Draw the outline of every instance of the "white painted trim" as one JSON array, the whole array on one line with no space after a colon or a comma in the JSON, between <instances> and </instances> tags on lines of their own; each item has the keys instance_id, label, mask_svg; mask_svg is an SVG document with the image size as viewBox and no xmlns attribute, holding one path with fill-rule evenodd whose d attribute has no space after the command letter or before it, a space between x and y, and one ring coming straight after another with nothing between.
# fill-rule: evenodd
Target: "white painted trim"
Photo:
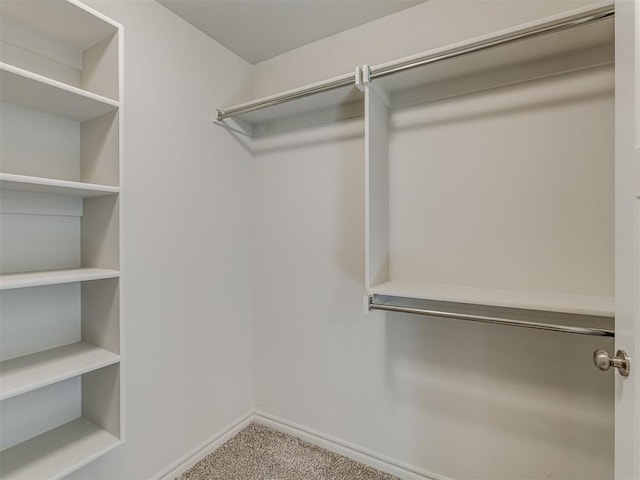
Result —
<instances>
[{"instance_id":1,"label":"white painted trim","mask_svg":"<svg viewBox=\"0 0 640 480\"><path fill-rule=\"evenodd\" d=\"M255 422L296 437L325 449L381 471L395 476L402 480L450 480L450 479L398 461L348 442L301 425L258 410L249 411L239 419L219 431L210 438L198 446L165 469L151 478L151 480L174 480L183 473L245 428L251 423Z\"/></svg>"},{"instance_id":2,"label":"white painted trim","mask_svg":"<svg viewBox=\"0 0 640 480\"><path fill-rule=\"evenodd\" d=\"M255 411L252 420L256 422L294 436L325 449L395 476L403 480L450 480L445 477L432 473L411 465L406 464L340 439L272 415L262 411Z\"/></svg>"},{"instance_id":3,"label":"white painted trim","mask_svg":"<svg viewBox=\"0 0 640 480\"><path fill-rule=\"evenodd\" d=\"M253 421L255 416L253 411L249 411L238 420L218 431L210 438L157 474L150 480L173 480L179 475L187 470L219 447L246 427Z\"/></svg>"},{"instance_id":4,"label":"white painted trim","mask_svg":"<svg viewBox=\"0 0 640 480\"><path fill-rule=\"evenodd\" d=\"M124 27L119 23L114 21L79 2L71 1L76 5L97 16L118 29L118 67L119 71L118 84L119 89L118 94L119 109L118 114L118 185L120 193L118 199L118 206L119 236L118 241L119 255L118 262L120 274L119 281L119 290L118 317L120 333L119 343L120 361L120 438L123 444L127 442L126 391L126 340L125 336L126 328L126 315L124 307L126 301L125 246L125 227L124 216L126 203L124 190L125 144L126 140L125 125L125 51Z\"/></svg>"}]
</instances>

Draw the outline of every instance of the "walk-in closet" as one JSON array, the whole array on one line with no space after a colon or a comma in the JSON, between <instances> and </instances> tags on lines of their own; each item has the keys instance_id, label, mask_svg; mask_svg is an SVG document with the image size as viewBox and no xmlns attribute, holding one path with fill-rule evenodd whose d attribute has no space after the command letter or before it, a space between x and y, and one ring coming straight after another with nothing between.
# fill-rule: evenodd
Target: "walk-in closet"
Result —
<instances>
[{"instance_id":1,"label":"walk-in closet","mask_svg":"<svg viewBox=\"0 0 640 480\"><path fill-rule=\"evenodd\" d=\"M0 478L8 480L64 479L73 480L640 480L640 131L640 2L636 0L116 0L0 0Z\"/></svg>"}]
</instances>

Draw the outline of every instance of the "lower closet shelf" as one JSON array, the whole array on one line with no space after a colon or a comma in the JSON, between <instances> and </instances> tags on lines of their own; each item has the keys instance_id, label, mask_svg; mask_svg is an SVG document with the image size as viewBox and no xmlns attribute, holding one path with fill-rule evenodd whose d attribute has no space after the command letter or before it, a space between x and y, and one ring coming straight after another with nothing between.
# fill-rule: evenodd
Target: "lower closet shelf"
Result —
<instances>
[{"instance_id":1,"label":"lower closet shelf","mask_svg":"<svg viewBox=\"0 0 640 480\"><path fill-rule=\"evenodd\" d=\"M572 314L614 318L614 299L610 297L533 291L508 290L412 282L390 281L375 286L369 289L369 294L385 296L479 305Z\"/></svg>"},{"instance_id":2,"label":"lower closet shelf","mask_svg":"<svg viewBox=\"0 0 640 480\"><path fill-rule=\"evenodd\" d=\"M41 479L53 480L62 478L72 471L86 464L111 450L120 444L120 440L95 424L84 418L79 418L8 449L0 453L0 476L3 480L24 479L34 480Z\"/></svg>"},{"instance_id":3,"label":"lower closet shelf","mask_svg":"<svg viewBox=\"0 0 640 480\"><path fill-rule=\"evenodd\" d=\"M0 399L2 400L12 397L104 367L114 364L119 362L119 355L105 349L84 342L80 342L0 362Z\"/></svg>"}]
</instances>

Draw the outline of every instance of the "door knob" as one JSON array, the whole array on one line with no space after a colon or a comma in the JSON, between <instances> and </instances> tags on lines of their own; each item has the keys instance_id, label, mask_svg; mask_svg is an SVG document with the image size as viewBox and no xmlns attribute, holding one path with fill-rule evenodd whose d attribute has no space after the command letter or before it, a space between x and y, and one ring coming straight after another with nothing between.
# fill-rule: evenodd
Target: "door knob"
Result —
<instances>
[{"instance_id":1,"label":"door knob","mask_svg":"<svg viewBox=\"0 0 640 480\"><path fill-rule=\"evenodd\" d=\"M624 350L618 350L615 357L612 358L605 350L599 349L594 352L593 357L594 365L602 371L607 371L612 366L618 369L618 372L624 377L628 377L630 372L630 359Z\"/></svg>"}]
</instances>

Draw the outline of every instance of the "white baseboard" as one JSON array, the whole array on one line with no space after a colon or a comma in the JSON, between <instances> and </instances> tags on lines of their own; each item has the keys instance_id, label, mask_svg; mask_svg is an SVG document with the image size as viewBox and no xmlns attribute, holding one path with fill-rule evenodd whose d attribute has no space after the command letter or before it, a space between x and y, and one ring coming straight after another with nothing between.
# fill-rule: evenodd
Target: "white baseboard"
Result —
<instances>
[{"instance_id":1,"label":"white baseboard","mask_svg":"<svg viewBox=\"0 0 640 480\"><path fill-rule=\"evenodd\" d=\"M448 480L447 478L431 473L410 465L400 462L350 443L278 417L274 416L262 411L253 410L247 413L231 424L221 430L193 450L153 477L152 480L173 480L238 433L252 422L259 423L294 436L330 451L349 458L371 467L395 476L403 480Z\"/></svg>"},{"instance_id":2,"label":"white baseboard","mask_svg":"<svg viewBox=\"0 0 640 480\"><path fill-rule=\"evenodd\" d=\"M228 440L234 436L251 423L254 418L254 411L249 411L236 421L217 432L212 437L201 444L152 478L152 480L173 480L179 475L187 470L219 447Z\"/></svg>"},{"instance_id":3,"label":"white baseboard","mask_svg":"<svg viewBox=\"0 0 640 480\"><path fill-rule=\"evenodd\" d=\"M380 454L303 426L261 411L255 411L252 420L256 422L297 437L330 451L349 458L376 469L395 476L403 480L449 480L443 477L407 464L402 463Z\"/></svg>"}]
</instances>

